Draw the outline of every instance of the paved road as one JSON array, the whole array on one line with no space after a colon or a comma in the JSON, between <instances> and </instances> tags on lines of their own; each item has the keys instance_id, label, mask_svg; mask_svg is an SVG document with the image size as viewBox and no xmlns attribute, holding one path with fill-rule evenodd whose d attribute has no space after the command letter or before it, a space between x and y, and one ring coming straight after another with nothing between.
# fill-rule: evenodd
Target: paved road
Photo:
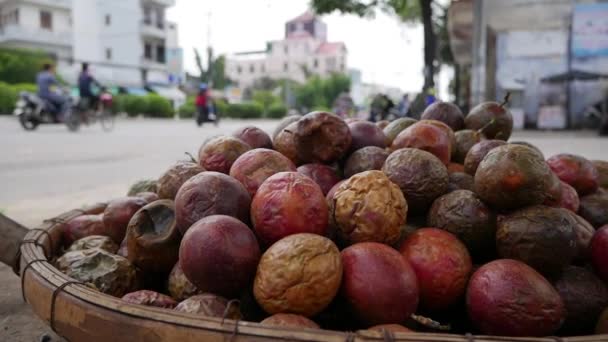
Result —
<instances>
[{"instance_id":1,"label":"paved road","mask_svg":"<svg viewBox=\"0 0 608 342\"><path fill-rule=\"evenodd\" d=\"M207 126L199 129L190 121L148 120L118 121L114 132L104 133L99 126L89 127L76 134L69 133L64 126L41 126L37 132L24 132L13 118L0 117L0 210L20 222L31 227L38 224L41 220L82 205L124 195L131 183L143 178L156 178L175 161L185 158L184 152L196 153L201 143L210 136L229 133L246 123L239 121L224 121L219 127ZM32 341L48 330L41 322L33 317L27 306L21 303L18 279L3 265L0 269L0 341ZM591 132L547 132L518 132L513 139L528 141L538 146L548 156L561 152L577 153L592 159L608 159L608 139L601 139ZM269 132L274 129L276 121L248 121Z\"/></svg>"}]
</instances>

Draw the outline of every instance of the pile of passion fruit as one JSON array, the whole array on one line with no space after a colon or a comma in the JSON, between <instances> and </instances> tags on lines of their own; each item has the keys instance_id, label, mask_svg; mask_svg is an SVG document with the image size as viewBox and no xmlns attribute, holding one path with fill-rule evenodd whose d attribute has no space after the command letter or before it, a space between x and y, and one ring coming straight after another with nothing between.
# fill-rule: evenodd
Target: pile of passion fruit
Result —
<instances>
[{"instance_id":1,"label":"pile of passion fruit","mask_svg":"<svg viewBox=\"0 0 608 342\"><path fill-rule=\"evenodd\" d=\"M112 200L100 215L82 215L63 225L63 254L54 261L60 270L106 294L122 298L125 302L212 317L242 319L268 325L349 331L368 329L412 333L433 331L513 336L583 335L608 333L608 162L588 160L578 155L560 154L546 158L540 150L529 143L509 141L513 125L511 114L504 104L489 102L477 106L465 117L454 104L439 102L427 107L420 120L408 118L374 123L318 112L284 118L272 136L251 125L229 135L210 138L199 149L198 158L173 164L156 180L137 182L127 196Z\"/></svg>"}]
</instances>

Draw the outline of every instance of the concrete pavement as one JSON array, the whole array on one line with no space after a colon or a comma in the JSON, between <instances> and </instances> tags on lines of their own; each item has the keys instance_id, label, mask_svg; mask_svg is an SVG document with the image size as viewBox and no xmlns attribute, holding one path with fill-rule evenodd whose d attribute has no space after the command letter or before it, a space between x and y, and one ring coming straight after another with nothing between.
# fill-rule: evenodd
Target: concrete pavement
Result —
<instances>
[{"instance_id":1,"label":"concrete pavement","mask_svg":"<svg viewBox=\"0 0 608 342\"><path fill-rule=\"evenodd\" d=\"M0 211L31 228L45 219L80 206L125 195L130 185L136 181L145 178L156 178L177 160L185 159L185 151L195 155L202 142L212 135L228 134L244 125L255 125L271 133L277 121L260 120L244 121L224 120L218 128L208 124L201 128L196 127L193 121L153 120L122 120L117 122L114 132L105 133L99 125L83 128L79 133L69 133L64 125L42 126L35 132L24 132L14 118L0 116ZM21 302L18 278L5 266L0 266L0 341L35 341L41 334L50 332L45 325L32 315L28 307ZM547 157L560 152L576 153L591 159L608 159L608 139L601 139L593 132L516 132L512 139L529 141L539 147Z\"/></svg>"}]
</instances>

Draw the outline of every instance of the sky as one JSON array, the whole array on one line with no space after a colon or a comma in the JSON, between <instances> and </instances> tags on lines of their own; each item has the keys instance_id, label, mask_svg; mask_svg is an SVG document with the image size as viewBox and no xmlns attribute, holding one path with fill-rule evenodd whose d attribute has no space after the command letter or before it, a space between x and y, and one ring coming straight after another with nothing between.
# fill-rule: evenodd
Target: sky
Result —
<instances>
[{"instance_id":1,"label":"sky","mask_svg":"<svg viewBox=\"0 0 608 342\"><path fill-rule=\"evenodd\" d=\"M193 48L198 48L204 53L209 40L216 54L228 54L241 51L264 50L267 41L283 39L285 22L308 10L309 0L177 0L176 5L168 10L166 18L177 23L179 28L178 35L179 44L184 50L184 64L187 71L196 72ZM356 68L362 71L363 82L376 83L397 87L407 92L416 92L421 89L423 82L422 72L423 66L423 33L421 25L409 25L401 23L390 15L379 13L372 19L363 19L353 15L344 15L337 12L322 17L328 27L328 41L344 41L349 51L348 62L350 68Z\"/></svg>"}]
</instances>

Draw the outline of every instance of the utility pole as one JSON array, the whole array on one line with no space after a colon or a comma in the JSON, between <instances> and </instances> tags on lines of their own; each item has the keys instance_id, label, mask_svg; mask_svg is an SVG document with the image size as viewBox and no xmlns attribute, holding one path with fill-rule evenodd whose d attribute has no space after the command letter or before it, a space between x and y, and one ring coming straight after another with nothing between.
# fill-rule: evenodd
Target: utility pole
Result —
<instances>
[{"instance_id":1,"label":"utility pole","mask_svg":"<svg viewBox=\"0 0 608 342\"><path fill-rule=\"evenodd\" d=\"M574 0L571 0L571 12L568 18L569 22L568 25L567 48L567 55L566 88L566 112L565 114L566 128L570 128L571 124L572 100L572 82L571 78L572 74L572 68L573 52L572 54L573 46L573 25L575 4Z\"/></svg>"},{"instance_id":2,"label":"utility pole","mask_svg":"<svg viewBox=\"0 0 608 342\"><path fill-rule=\"evenodd\" d=\"M206 37L207 49L206 47L207 55L207 74L208 88L212 90L213 84L212 85L213 76L213 68L212 66L213 62L212 45L211 41L212 33L211 28L212 12L210 9L207 13L207 33Z\"/></svg>"}]
</instances>

